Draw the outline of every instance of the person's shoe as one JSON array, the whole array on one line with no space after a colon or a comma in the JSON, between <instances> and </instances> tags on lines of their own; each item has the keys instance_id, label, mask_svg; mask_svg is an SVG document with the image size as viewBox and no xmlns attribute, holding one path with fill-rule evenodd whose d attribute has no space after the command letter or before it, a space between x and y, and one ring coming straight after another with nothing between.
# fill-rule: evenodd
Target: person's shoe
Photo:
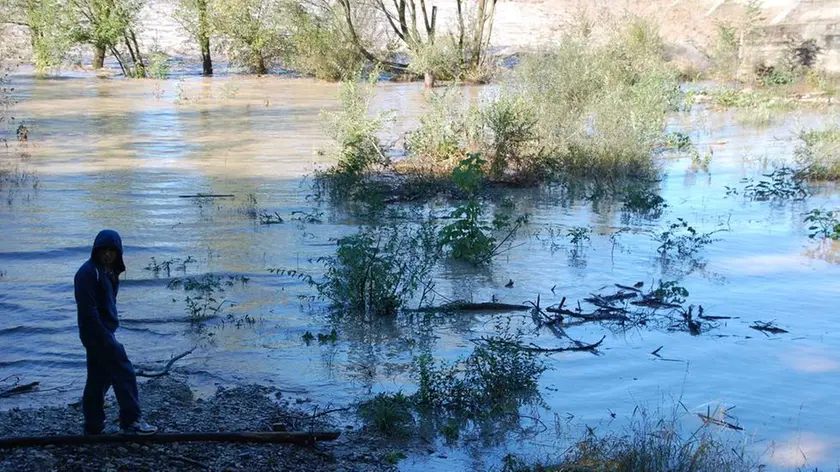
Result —
<instances>
[{"instance_id":1,"label":"person's shoe","mask_svg":"<svg viewBox=\"0 0 840 472\"><path fill-rule=\"evenodd\" d=\"M109 435L114 435L119 433L120 429L117 425L112 423L113 424L108 424L100 434Z\"/></svg>"},{"instance_id":2,"label":"person's shoe","mask_svg":"<svg viewBox=\"0 0 840 472\"><path fill-rule=\"evenodd\" d=\"M121 429L121 434L148 435L152 435L156 433L158 429L156 426L151 425L142 419L139 419L132 423L128 426Z\"/></svg>"}]
</instances>

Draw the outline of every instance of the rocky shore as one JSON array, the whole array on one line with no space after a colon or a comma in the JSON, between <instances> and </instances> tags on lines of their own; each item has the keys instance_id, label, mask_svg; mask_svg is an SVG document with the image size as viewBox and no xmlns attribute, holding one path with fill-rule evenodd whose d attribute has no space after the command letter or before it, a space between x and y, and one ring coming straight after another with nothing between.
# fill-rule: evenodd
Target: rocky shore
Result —
<instances>
[{"instance_id":1,"label":"rocky shore","mask_svg":"<svg viewBox=\"0 0 840 472\"><path fill-rule=\"evenodd\" d=\"M250 471L380 471L395 470L394 466L383 459L375 440L345 424L329 420L329 415L313 417L312 413L298 410L277 388L253 385L228 389L219 388L215 395L207 399L195 398L186 382L170 377L163 377L140 384L140 395L145 418L165 432L272 431L272 425L279 424L288 431L327 430L342 430L342 436L336 441L320 443L314 446L204 442L153 444L122 443L81 446L53 446L0 450L0 471L167 471L171 470ZM82 434L82 413L79 405L0 412L0 437ZM111 395L105 409L110 421L116 421L119 409Z\"/></svg>"}]
</instances>

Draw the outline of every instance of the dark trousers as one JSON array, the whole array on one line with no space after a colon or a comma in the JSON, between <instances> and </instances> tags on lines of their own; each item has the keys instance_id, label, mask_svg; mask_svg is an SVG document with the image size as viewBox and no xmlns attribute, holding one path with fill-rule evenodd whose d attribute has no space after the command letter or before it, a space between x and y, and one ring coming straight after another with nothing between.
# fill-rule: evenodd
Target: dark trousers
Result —
<instances>
[{"instance_id":1,"label":"dark trousers","mask_svg":"<svg viewBox=\"0 0 840 472\"><path fill-rule=\"evenodd\" d=\"M135 371L126 354L124 347L120 343L116 342L107 349L95 348L87 348L87 379L83 396L83 411L85 419L85 432L90 433L98 433L102 431L105 423L104 402L105 394L112 385L120 408L120 422L122 427L126 427L138 419L141 413L138 398L138 392Z\"/></svg>"}]
</instances>

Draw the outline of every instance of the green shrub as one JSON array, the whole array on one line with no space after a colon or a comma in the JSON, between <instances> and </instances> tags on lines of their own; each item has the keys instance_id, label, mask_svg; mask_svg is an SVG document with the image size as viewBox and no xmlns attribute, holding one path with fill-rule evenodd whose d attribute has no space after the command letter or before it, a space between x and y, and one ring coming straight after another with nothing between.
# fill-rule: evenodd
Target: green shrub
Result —
<instances>
[{"instance_id":1,"label":"green shrub","mask_svg":"<svg viewBox=\"0 0 840 472\"><path fill-rule=\"evenodd\" d=\"M716 23L716 36L713 41L709 55L712 60L715 73L719 79L732 80L737 78L743 64L744 54L745 49L760 40L763 34L762 30L763 16L761 4L763 0L747 0L746 5L746 14L736 21L725 21Z\"/></svg>"},{"instance_id":2,"label":"green shrub","mask_svg":"<svg viewBox=\"0 0 840 472\"><path fill-rule=\"evenodd\" d=\"M662 197L647 187L634 186L626 189L622 200L623 206L623 210L634 213L652 216L659 216L668 205Z\"/></svg>"},{"instance_id":3,"label":"green shrub","mask_svg":"<svg viewBox=\"0 0 840 472\"><path fill-rule=\"evenodd\" d=\"M344 19L338 15L338 11L330 8L313 12L297 2L286 5L291 25L291 31L289 39L289 47L286 51L286 60L287 66L298 72L324 80L335 81L350 78L365 65L366 59L354 44Z\"/></svg>"},{"instance_id":4,"label":"green shrub","mask_svg":"<svg viewBox=\"0 0 840 472\"><path fill-rule=\"evenodd\" d=\"M667 229L654 235L654 239L659 243L657 250L663 257L689 258L694 256L706 246L715 241L712 237L715 232L701 233L693 227L685 220L677 217L677 221L670 224Z\"/></svg>"},{"instance_id":5,"label":"green shrub","mask_svg":"<svg viewBox=\"0 0 840 472\"><path fill-rule=\"evenodd\" d=\"M434 171L441 169L449 171L475 149L479 119L477 108L466 106L461 90L453 87L441 92L431 92L427 98L427 107L420 117L418 126L406 135L406 150L409 156L421 166Z\"/></svg>"},{"instance_id":6,"label":"green shrub","mask_svg":"<svg viewBox=\"0 0 840 472\"><path fill-rule=\"evenodd\" d=\"M415 395L418 408L465 419L480 419L517 410L520 405L539 398L538 379L547 368L536 353L524 349L516 336L502 335L483 339L467 358L453 364L436 363L429 355L416 359L417 369L418 390Z\"/></svg>"},{"instance_id":7,"label":"green shrub","mask_svg":"<svg viewBox=\"0 0 840 472\"><path fill-rule=\"evenodd\" d=\"M662 53L662 44L653 28L636 19L614 29L605 45L594 41L588 28L566 34L558 47L525 57L515 72L511 88L535 108L536 128L540 146L553 156L559 168L570 173L583 176L616 177L651 174L655 169L652 155L656 146L663 141L666 112L677 107L680 98L676 72L667 64Z\"/></svg>"},{"instance_id":8,"label":"green shrub","mask_svg":"<svg viewBox=\"0 0 840 472\"><path fill-rule=\"evenodd\" d=\"M799 135L800 142L795 152L796 163L803 168L799 173L802 177L812 180L840 180L840 127L835 126L824 130L803 131Z\"/></svg>"},{"instance_id":9,"label":"green shrub","mask_svg":"<svg viewBox=\"0 0 840 472\"><path fill-rule=\"evenodd\" d=\"M665 137L665 148L680 151L687 151L693 149L694 145L689 135L679 131L678 131L668 133Z\"/></svg>"},{"instance_id":10,"label":"green shrub","mask_svg":"<svg viewBox=\"0 0 840 472\"><path fill-rule=\"evenodd\" d=\"M427 278L437 261L439 253L434 225L427 224L415 229L396 227L362 228L357 234L337 240L337 249L334 255L317 259L326 266L326 272L322 281L315 283L316 287L321 295L332 302L334 307L345 309L355 313L378 315L393 315L411 299L421 284L427 282Z\"/></svg>"},{"instance_id":11,"label":"green shrub","mask_svg":"<svg viewBox=\"0 0 840 472\"><path fill-rule=\"evenodd\" d=\"M463 58L454 37L444 36L433 42L426 42L416 45L408 51L409 61L409 72L420 75L430 72L439 80L452 80L461 79L464 72L463 67Z\"/></svg>"},{"instance_id":12,"label":"green shrub","mask_svg":"<svg viewBox=\"0 0 840 472\"><path fill-rule=\"evenodd\" d=\"M373 398L361 403L357 408L359 416L365 421L367 425L386 437L404 438L409 436L414 423L413 408L413 400L400 392L395 393L380 393Z\"/></svg>"},{"instance_id":13,"label":"green shrub","mask_svg":"<svg viewBox=\"0 0 840 472\"><path fill-rule=\"evenodd\" d=\"M369 112L371 99L375 88L376 73L372 73L368 82L363 82L358 74L342 83L340 94L341 111L322 114L326 131L333 141L332 148L327 152L338 161L331 169L330 173L355 177L359 177L375 168L385 166L389 161L385 154L386 150L378 135L389 118L384 112L371 117Z\"/></svg>"},{"instance_id":14,"label":"green shrub","mask_svg":"<svg viewBox=\"0 0 840 472\"><path fill-rule=\"evenodd\" d=\"M449 216L453 221L440 229L439 244L446 249L452 259L465 261L477 265L488 264L498 254L502 244L513 236L522 224L526 222L528 216L522 216L512 221L507 212L500 212L494 218L492 224L485 219L481 201L478 196L486 163L478 154L471 154L452 171L452 179L461 191L469 196L469 200L451 212ZM500 243L492 233L496 230L508 230L507 234Z\"/></svg>"},{"instance_id":15,"label":"green shrub","mask_svg":"<svg viewBox=\"0 0 840 472\"><path fill-rule=\"evenodd\" d=\"M481 110L482 122L487 134L487 140L485 153L488 157L490 162L490 175L495 178L501 178L508 169L520 174L538 171L539 163L533 148L536 147L537 135L536 130L537 122L536 115L532 107L520 96L504 93Z\"/></svg>"},{"instance_id":16,"label":"green shrub","mask_svg":"<svg viewBox=\"0 0 840 472\"><path fill-rule=\"evenodd\" d=\"M149 77L161 80L167 79L170 71L169 56L163 52L157 51L149 55L149 64L146 69L146 71Z\"/></svg>"}]
</instances>

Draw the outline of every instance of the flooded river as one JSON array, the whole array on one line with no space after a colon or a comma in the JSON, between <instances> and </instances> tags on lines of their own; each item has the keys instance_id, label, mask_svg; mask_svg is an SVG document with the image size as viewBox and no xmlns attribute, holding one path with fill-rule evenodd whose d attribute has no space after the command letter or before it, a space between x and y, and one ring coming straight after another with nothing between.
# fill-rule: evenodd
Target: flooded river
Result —
<instances>
[{"instance_id":1,"label":"flooded river","mask_svg":"<svg viewBox=\"0 0 840 472\"><path fill-rule=\"evenodd\" d=\"M319 271L309 259L331 253L330 238L353 233L360 221L312 200L307 175L328 161L314 152L326 143L319 112L337 108L337 85L277 77L130 81L77 77L37 81L25 75L15 77L19 100L14 114L29 128L28 166L38 174L39 188L0 204L0 379L18 374L22 381L41 381L43 392L0 401L0 408L53 404L77 400L84 385L84 353L78 340L71 280L77 268L88 257L93 237L103 227L122 233L128 270L120 292L122 328L118 335L136 364L151 363L199 344L200 348L177 364L201 392L211 392L217 384L253 382L276 385L293 397L341 406L373 392L414 389L408 369L416 345L424 344L440 358L453 359L472 351L471 340L491 331L496 315L453 315L423 321L407 317L375 323L331 325L322 302L302 302L298 296L314 294L301 280L269 274L271 268ZM829 187L800 202L755 202L727 193L726 186L742 188L741 178L758 177L774 162L791 159L798 129L819 124L830 117L796 113L763 130L738 127L730 115L697 110L672 125L689 133L700 149L714 152L708 172L692 168L689 157L665 157L661 194L669 205L659 219L623 221L620 205L569 200L550 190L516 192L517 208L532 215L510 250L486 270L449 269L438 274L438 291L449 298L520 303L541 296L543 305L582 298L610 284L675 279L686 273L678 267L662 267L654 242L646 233L682 217L702 231L725 229L701 254L703 264L679 280L690 292L689 303L702 304L708 315L733 317L701 336L655 329L635 329L618 334L593 325L569 330L575 338L593 342L606 335L601 355L570 353L552 355L540 385L548 409L539 412L550 431L532 439L481 449L439 449L446 454L410 457L400 464L406 470L487 469L508 450L537 456L553 448L555 414L563 425L621 431L637 405L666 414L679 407L689 432L702 424L694 413L727 406L744 431L728 433L780 470L804 464L835 469L840 462L840 420L834 401L840 389L840 333L836 331L840 293L840 246L811 240L802 218L811 208L840 208L838 193ZM248 283L224 286L225 315L253 317L255 323L217 323L201 333L187 322L183 291L166 288L172 278L208 274L248 277ZM423 110L423 93L420 84L382 84L375 106L396 110L398 132ZM574 252L564 240L553 249L543 236L545 227L592 227L591 243ZM755 321L773 321L790 333L768 336L748 327ZM190 257L194 262L157 272L145 269L154 257L157 262ZM336 327L338 342L306 345L302 335L329 333ZM286 224L262 225L253 218L254 210L282 215ZM320 222L293 221L297 211L319 215ZM180 198L198 193L235 195L219 199ZM538 339L544 346L558 345L547 332ZM614 243L609 236L621 228L631 228Z\"/></svg>"}]
</instances>

